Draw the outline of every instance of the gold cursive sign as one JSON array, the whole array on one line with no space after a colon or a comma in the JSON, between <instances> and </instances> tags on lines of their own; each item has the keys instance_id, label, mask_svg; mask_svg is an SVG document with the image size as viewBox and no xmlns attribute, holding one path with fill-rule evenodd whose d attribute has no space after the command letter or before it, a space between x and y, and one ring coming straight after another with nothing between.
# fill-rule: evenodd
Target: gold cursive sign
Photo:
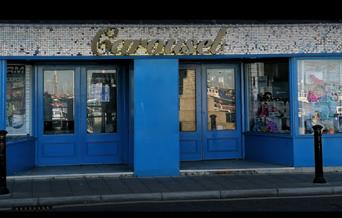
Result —
<instances>
[{"instance_id":1,"label":"gold cursive sign","mask_svg":"<svg viewBox=\"0 0 342 218\"><path fill-rule=\"evenodd\" d=\"M216 54L220 51L220 45L222 48L222 40L227 32L227 28L221 28L218 33L214 40L205 40L199 41L188 39L190 40L180 40L170 39L166 40L156 39L149 40L139 39L140 40L121 39L115 40L118 34L119 30L116 28L107 28L99 31L95 36L92 41L91 46L92 52L96 55L132 55L136 54L139 49L143 48L145 54L154 55L193 55Z\"/></svg>"}]
</instances>

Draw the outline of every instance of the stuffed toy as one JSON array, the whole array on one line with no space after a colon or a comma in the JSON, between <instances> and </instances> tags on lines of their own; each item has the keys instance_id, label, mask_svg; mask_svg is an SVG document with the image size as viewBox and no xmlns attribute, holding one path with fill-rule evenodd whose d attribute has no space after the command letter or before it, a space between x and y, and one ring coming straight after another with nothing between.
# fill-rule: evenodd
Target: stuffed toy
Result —
<instances>
[{"instance_id":1,"label":"stuffed toy","mask_svg":"<svg viewBox=\"0 0 342 218\"><path fill-rule=\"evenodd\" d=\"M311 102L317 102L319 98L313 91L309 91L307 97L308 101Z\"/></svg>"},{"instance_id":2,"label":"stuffed toy","mask_svg":"<svg viewBox=\"0 0 342 218\"><path fill-rule=\"evenodd\" d=\"M278 130L277 124L271 120L269 119L267 119L266 122L266 127L269 133L270 132L277 132Z\"/></svg>"},{"instance_id":3,"label":"stuffed toy","mask_svg":"<svg viewBox=\"0 0 342 218\"><path fill-rule=\"evenodd\" d=\"M321 120L328 120L329 118L329 109L328 105L324 104L324 105L322 104L320 108L320 116Z\"/></svg>"},{"instance_id":4,"label":"stuffed toy","mask_svg":"<svg viewBox=\"0 0 342 218\"><path fill-rule=\"evenodd\" d=\"M265 92L263 96L263 101L272 101L272 94L269 92Z\"/></svg>"},{"instance_id":5,"label":"stuffed toy","mask_svg":"<svg viewBox=\"0 0 342 218\"><path fill-rule=\"evenodd\" d=\"M259 111L258 115L261 116L268 116L269 112L267 103L263 103L265 104L262 104L259 110Z\"/></svg>"},{"instance_id":6,"label":"stuffed toy","mask_svg":"<svg viewBox=\"0 0 342 218\"><path fill-rule=\"evenodd\" d=\"M329 119L326 117L333 116L336 112L337 103L335 102L333 97L330 93L319 98L319 102L321 103L321 110L322 110L324 114L323 116L327 119Z\"/></svg>"}]
</instances>

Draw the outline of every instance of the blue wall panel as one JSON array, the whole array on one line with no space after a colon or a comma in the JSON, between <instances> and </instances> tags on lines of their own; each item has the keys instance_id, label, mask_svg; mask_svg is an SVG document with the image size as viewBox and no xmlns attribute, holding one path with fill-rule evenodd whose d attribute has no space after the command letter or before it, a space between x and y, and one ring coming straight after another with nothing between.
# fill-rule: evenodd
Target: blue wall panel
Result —
<instances>
[{"instance_id":1,"label":"blue wall panel","mask_svg":"<svg viewBox=\"0 0 342 218\"><path fill-rule=\"evenodd\" d=\"M297 167L303 167L314 166L314 148L313 144L314 144L313 138L304 137L302 138L298 138L294 139L294 166ZM325 143L323 143L323 148L325 147Z\"/></svg>"},{"instance_id":2,"label":"blue wall panel","mask_svg":"<svg viewBox=\"0 0 342 218\"><path fill-rule=\"evenodd\" d=\"M299 137L294 140L294 163L295 167L313 167L315 163L314 162L314 141L313 137L303 137L299 138ZM323 166L342 166L342 160L341 156L342 152L342 137L324 137L323 135L322 141L322 145L323 149L322 153L323 157Z\"/></svg>"},{"instance_id":3,"label":"blue wall panel","mask_svg":"<svg viewBox=\"0 0 342 218\"><path fill-rule=\"evenodd\" d=\"M245 160L251 160L258 161L267 163L278 164L288 166L293 166L293 142L292 138L288 137L283 137L267 135L245 135Z\"/></svg>"},{"instance_id":4,"label":"blue wall panel","mask_svg":"<svg viewBox=\"0 0 342 218\"><path fill-rule=\"evenodd\" d=\"M174 59L143 59L134 61L134 76L133 80L134 84L134 171L137 176L173 176L179 174L179 146L178 87L178 60Z\"/></svg>"},{"instance_id":5,"label":"blue wall panel","mask_svg":"<svg viewBox=\"0 0 342 218\"><path fill-rule=\"evenodd\" d=\"M17 172L33 168L35 165L35 141L32 137L31 139L25 140L18 140L14 141L8 140L7 145L7 157L6 161L7 169L7 175L12 175Z\"/></svg>"}]
</instances>

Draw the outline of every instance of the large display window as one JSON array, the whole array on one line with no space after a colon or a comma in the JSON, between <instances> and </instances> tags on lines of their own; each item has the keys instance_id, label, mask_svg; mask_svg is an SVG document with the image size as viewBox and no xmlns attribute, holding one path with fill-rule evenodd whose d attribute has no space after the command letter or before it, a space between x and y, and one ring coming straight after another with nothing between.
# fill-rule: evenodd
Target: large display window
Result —
<instances>
[{"instance_id":1,"label":"large display window","mask_svg":"<svg viewBox=\"0 0 342 218\"><path fill-rule=\"evenodd\" d=\"M289 133L290 129L289 97L289 80L288 61L266 61L262 62L246 63L245 65L245 69L247 77L247 87L248 111L249 131L253 132L274 133Z\"/></svg>"},{"instance_id":2,"label":"large display window","mask_svg":"<svg viewBox=\"0 0 342 218\"><path fill-rule=\"evenodd\" d=\"M299 109L298 113L299 121L299 134L313 134L313 126L318 124L323 126L322 134L333 134L342 132L342 60L300 60L298 63L298 105Z\"/></svg>"},{"instance_id":3,"label":"large display window","mask_svg":"<svg viewBox=\"0 0 342 218\"><path fill-rule=\"evenodd\" d=\"M7 68L7 83L6 110L6 129L9 135L24 135L31 134L31 117L32 99L31 95L32 89L31 75L32 67L28 65L16 64L9 64Z\"/></svg>"}]
</instances>

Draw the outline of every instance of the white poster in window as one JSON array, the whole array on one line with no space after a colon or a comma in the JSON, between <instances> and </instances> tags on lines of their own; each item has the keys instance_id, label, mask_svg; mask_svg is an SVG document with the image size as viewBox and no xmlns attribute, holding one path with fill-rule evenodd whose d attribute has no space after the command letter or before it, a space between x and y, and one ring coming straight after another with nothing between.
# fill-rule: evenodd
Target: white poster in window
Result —
<instances>
[{"instance_id":1,"label":"white poster in window","mask_svg":"<svg viewBox=\"0 0 342 218\"><path fill-rule=\"evenodd\" d=\"M90 94L91 98L96 99L97 102L100 102L101 101L102 87L102 83L95 83L97 84L93 84L92 83L91 88Z\"/></svg>"},{"instance_id":2,"label":"white poster in window","mask_svg":"<svg viewBox=\"0 0 342 218\"><path fill-rule=\"evenodd\" d=\"M6 104L7 112L6 127L7 131L11 134L21 134L25 133L25 127L26 129L25 123L26 119L25 118L26 107L25 102L25 65L9 65L7 69L7 95Z\"/></svg>"},{"instance_id":3,"label":"white poster in window","mask_svg":"<svg viewBox=\"0 0 342 218\"><path fill-rule=\"evenodd\" d=\"M95 94L95 84L90 84L89 87L89 91L88 96L89 94L88 98L90 99L94 99L95 97L94 98Z\"/></svg>"},{"instance_id":4,"label":"white poster in window","mask_svg":"<svg viewBox=\"0 0 342 218\"><path fill-rule=\"evenodd\" d=\"M108 84L107 84L103 86L102 86L101 101L102 102L109 102L110 88Z\"/></svg>"}]
</instances>

